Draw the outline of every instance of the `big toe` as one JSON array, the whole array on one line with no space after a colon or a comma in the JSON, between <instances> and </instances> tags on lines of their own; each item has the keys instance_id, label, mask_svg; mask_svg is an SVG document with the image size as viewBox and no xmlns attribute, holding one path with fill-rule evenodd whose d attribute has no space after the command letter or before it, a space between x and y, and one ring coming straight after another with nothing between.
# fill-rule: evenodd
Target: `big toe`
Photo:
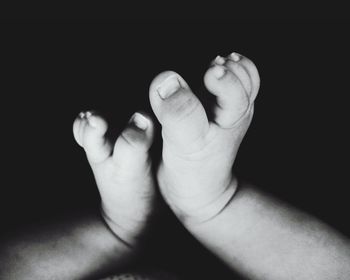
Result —
<instances>
[{"instance_id":1,"label":"big toe","mask_svg":"<svg viewBox=\"0 0 350 280\"><path fill-rule=\"evenodd\" d=\"M193 93L183 78L178 74L172 71L167 71L158 75L152 82L150 86L150 103L155 114L162 126L162 130L163 140L169 144L173 144L176 148L180 148L182 152L191 149L191 145L204 137L209 129L209 123L204 108L198 99Z\"/></svg>"},{"instance_id":2,"label":"big toe","mask_svg":"<svg viewBox=\"0 0 350 280\"><path fill-rule=\"evenodd\" d=\"M113 158L115 162L119 163L123 162L123 166L131 166L130 171L136 172L135 171L136 166L140 166L143 168L145 162L149 161L149 156L148 152L153 142L154 132L154 126L151 118L145 113L136 112L131 118L127 126L122 132L116 141L114 148Z\"/></svg>"},{"instance_id":3,"label":"big toe","mask_svg":"<svg viewBox=\"0 0 350 280\"><path fill-rule=\"evenodd\" d=\"M217 97L217 105L215 109L215 122L220 126L224 128L228 128L232 127L253 108L253 104L259 89L260 83L259 75L256 67L250 60L236 53L233 53L225 58L218 56L206 73L204 77L204 81L207 88L211 93Z\"/></svg>"}]
</instances>

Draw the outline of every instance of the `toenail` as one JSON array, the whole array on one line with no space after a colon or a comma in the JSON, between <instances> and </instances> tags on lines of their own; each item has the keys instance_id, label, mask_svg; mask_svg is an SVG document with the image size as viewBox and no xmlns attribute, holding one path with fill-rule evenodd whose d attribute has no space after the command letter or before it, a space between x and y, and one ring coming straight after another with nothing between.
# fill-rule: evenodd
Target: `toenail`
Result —
<instances>
[{"instance_id":1,"label":"toenail","mask_svg":"<svg viewBox=\"0 0 350 280\"><path fill-rule=\"evenodd\" d=\"M85 114L86 119L87 118L90 118L92 115L93 114L89 111L88 110Z\"/></svg>"},{"instance_id":2,"label":"toenail","mask_svg":"<svg viewBox=\"0 0 350 280\"><path fill-rule=\"evenodd\" d=\"M157 91L161 98L164 99L168 98L180 89L181 87L178 77L176 74L173 74L165 79L157 88Z\"/></svg>"},{"instance_id":3,"label":"toenail","mask_svg":"<svg viewBox=\"0 0 350 280\"><path fill-rule=\"evenodd\" d=\"M218 79L222 78L225 75L226 71L223 67L219 66L215 66L213 70L214 76Z\"/></svg>"},{"instance_id":4,"label":"toenail","mask_svg":"<svg viewBox=\"0 0 350 280\"><path fill-rule=\"evenodd\" d=\"M214 62L219 65L223 65L225 63L225 59L222 57L218 55L215 59Z\"/></svg>"},{"instance_id":5,"label":"toenail","mask_svg":"<svg viewBox=\"0 0 350 280\"><path fill-rule=\"evenodd\" d=\"M139 113L135 113L132 118L131 120L135 125L136 126L142 130L146 130L148 128L149 124L149 120L141 114Z\"/></svg>"},{"instance_id":6,"label":"toenail","mask_svg":"<svg viewBox=\"0 0 350 280\"><path fill-rule=\"evenodd\" d=\"M85 117L85 113L84 112L80 112L78 116L79 116L79 118L83 119Z\"/></svg>"},{"instance_id":7,"label":"toenail","mask_svg":"<svg viewBox=\"0 0 350 280\"><path fill-rule=\"evenodd\" d=\"M231 59L235 62L237 62L241 59L241 55L235 52L232 52L230 55Z\"/></svg>"}]
</instances>

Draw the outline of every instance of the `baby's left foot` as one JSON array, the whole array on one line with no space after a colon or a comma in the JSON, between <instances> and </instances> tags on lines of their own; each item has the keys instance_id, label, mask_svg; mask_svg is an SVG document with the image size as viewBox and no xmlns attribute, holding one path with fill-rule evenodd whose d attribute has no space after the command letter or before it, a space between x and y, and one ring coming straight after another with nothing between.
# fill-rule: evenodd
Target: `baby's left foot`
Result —
<instances>
[{"instance_id":1,"label":"baby's left foot","mask_svg":"<svg viewBox=\"0 0 350 280\"><path fill-rule=\"evenodd\" d=\"M155 194L154 182L151 170L151 163L148 151L152 143L153 137L153 124L150 118L140 113L135 113L127 126L113 145L104 137L107 130L107 123L102 117L94 113L88 111L79 115L76 119L73 125L73 131L75 139L80 146L84 148L89 162L95 177L96 181L101 197L102 210L104 215L105 220L114 233L127 243L134 245L147 226L150 217L154 210Z\"/></svg>"}]
</instances>

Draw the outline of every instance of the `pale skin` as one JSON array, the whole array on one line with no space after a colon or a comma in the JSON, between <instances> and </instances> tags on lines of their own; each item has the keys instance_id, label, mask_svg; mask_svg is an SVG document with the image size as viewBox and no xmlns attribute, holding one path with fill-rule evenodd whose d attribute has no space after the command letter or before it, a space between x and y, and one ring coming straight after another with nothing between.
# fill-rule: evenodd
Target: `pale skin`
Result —
<instances>
[{"instance_id":1,"label":"pale skin","mask_svg":"<svg viewBox=\"0 0 350 280\"><path fill-rule=\"evenodd\" d=\"M153 124L145 114L135 113L121 134L113 144L106 140L104 135L107 130L107 124L103 118L91 112L79 113L73 125L73 131L74 137L78 144L83 147L95 177L101 197L101 214L86 213L81 217L77 216L61 222L55 222L28 233L27 229L8 240L4 240L1 245L0 262L7 265L0 266L0 279L95 279L123 269L136 257L143 237L156 207L154 183L148 151L153 140Z\"/></svg>"},{"instance_id":2,"label":"pale skin","mask_svg":"<svg viewBox=\"0 0 350 280\"><path fill-rule=\"evenodd\" d=\"M163 147L162 161L158 169L157 178L162 196L190 233L230 267L250 279L349 279L350 247L349 240L336 231L315 218L292 207L248 184L241 182L234 177L231 170L240 144L252 119L255 99L259 90L260 80L255 64L245 57L234 53L225 58L217 56L204 77L205 86L217 99L214 120L209 120L202 105L183 78L172 70L159 74L152 82L150 88L150 100L152 108L162 127ZM153 126L151 118L139 112L131 118L131 122L113 145L103 138L108 125L100 115L85 111L74 122L73 130L76 141L83 147L95 176L102 200L103 216L108 227L98 218L92 217L85 228L92 234L81 240L82 247L71 247L68 254L62 251L71 238L79 238L80 234L68 234L61 247L48 260L46 254L60 237L55 233L40 247L28 242L31 249L27 255L15 246L11 254L7 273L19 266L27 277L18 279L39 279L34 277L30 278L32 271L28 261L33 253L37 264L48 263L52 275L61 275L64 267L50 265L65 255L75 265L77 255L84 256L84 261L79 263L79 271L69 270L70 279L81 279L86 271L99 270L98 266L106 268L119 264L126 253L128 261L133 259L132 248L136 248L152 216L155 198L155 183L150 171L151 164L148 152L153 136ZM68 225L69 231L73 233L80 227L78 222ZM23 262L16 265L10 260L21 254Z\"/></svg>"},{"instance_id":3,"label":"pale skin","mask_svg":"<svg viewBox=\"0 0 350 280\"><path fill-rule=\"evenodd\" d=\"M135 251L115 236L112 232L108 230L102 218L98 215L91 213L84 213L83 217L79 216L73 217L69 220L57 221L32 229L25 229L0 242L0 279L7 279L30 280L43 279L97 279L124 268L129 262L135 258Z\"/></svg>"},{"instance_id":4,"label":"pale skin","mask_svg":"<svg viewBox=\"0 0 350 280\"><path fill-rule=\"evenodd\" d=\"M208 90L217 97L214 120L208 120L203 107L182 78L173 73L163 73L156 77L150 88L150 99L153 110L162 125L163 145L163 160L158 172L158 180L163 196L183 224L199 241L232 268L250 279L348 279L350 275L350 245L349 240L315 218L287 205L275 198L260 191L256 187L241 183L232 175L231 169L240 144L252 118L255 98L259 89L260 81L258 72L254 64L249 59L235 54L225 58L218 57L204 76L204 82ZM180 82L175 87L176 80Z\"/></svg>"}]
</instances>

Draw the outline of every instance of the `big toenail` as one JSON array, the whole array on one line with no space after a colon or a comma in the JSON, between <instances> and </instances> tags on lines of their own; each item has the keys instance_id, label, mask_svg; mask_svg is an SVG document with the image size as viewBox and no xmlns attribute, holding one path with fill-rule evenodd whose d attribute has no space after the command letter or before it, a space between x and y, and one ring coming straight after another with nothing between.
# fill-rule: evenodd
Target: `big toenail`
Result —
<instances>
[{"instance_id":1,"label":"big toenail","mask_svg":"<svg viewBox=\"0 0 350 280\"><path fill-rule=\"evenodd\" d=\"M235 62L237 62L241 59L241 55L237 54L239 53L233 52L230 54L231 59Z\"/></svg>"},{"instance_id":2,"label":"big toenail","mask_svg":"<svg viewBox=\"0 0 350 280\"><path fill-rule=\"evenodd\" d=\"M85 113L84 112L80 112L78 116L79 116L79 118L83 119L85 117Z\"/></svg>"},{"instance_id":3,"label":"big toenail","mask_svg":"<svg viewBox=\"0 0 350 280\"><path fill-rule=\"evenodd\" d=\"M223 65L225 63L225 59L222 57L218 55L215 59L214 62L219 65Z\"/></svg>"},{"instance_id":4,"label":"big toenail","mask_svg":"<svg viewBox=\"0 0 350 280\"><path fill-rule=\"evenodd\" d=\"M176 74L175 74L168 77L158 86L157 91L161 98L164 99L168 98L180 89L181 87L178 77Z\"/></svg>"},{"instance_id":5,"label":"big toenail","mask_svg":"<svg viewBox=\"0 0 350 280\"><path fill-rule=\"evenodd\" d=\"M225 75L226 71L224 68L225 67L219 66L215 66L213 69L214 76L218 79L222 78Z\"/></svg>"},{"instance_id":6,"label":"big toenail","mask_svg":"<svg viewBox=\"0 0 350 280\"><path fill-rule=\"evenodd\" d=\"M146 130L148 128L149 124L149 120L141 114L139 113L135 113L132 118L132 122L140 129L142 130Z\"/></svg>"}]
</instances>

